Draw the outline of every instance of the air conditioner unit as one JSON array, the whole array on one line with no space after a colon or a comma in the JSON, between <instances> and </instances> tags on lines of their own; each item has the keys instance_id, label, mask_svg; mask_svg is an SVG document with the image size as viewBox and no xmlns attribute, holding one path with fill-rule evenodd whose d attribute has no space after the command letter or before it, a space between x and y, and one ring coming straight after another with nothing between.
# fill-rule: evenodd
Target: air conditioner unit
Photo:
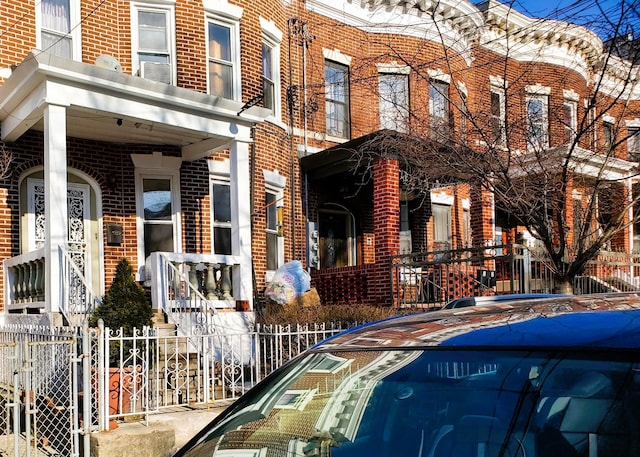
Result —
<instances>
[{"instance_id":1,"label":"air conditioner unit","mask_svg":"<svg viewBox=\"0 0 640 457\"><path fill-rule=\"evenodd\" d=\"M171 65L168 63L158 62L142 61L141 64L140 76L144 78L165 83L167 84L171 84Z\"/></svg>"}]
</instances>

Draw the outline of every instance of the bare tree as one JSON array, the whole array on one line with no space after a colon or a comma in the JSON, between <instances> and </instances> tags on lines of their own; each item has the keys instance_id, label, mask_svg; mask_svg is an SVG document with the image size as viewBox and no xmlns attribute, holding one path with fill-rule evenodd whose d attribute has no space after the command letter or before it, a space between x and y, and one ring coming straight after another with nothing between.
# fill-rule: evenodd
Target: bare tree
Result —
<instances>
[{"instance_id":1,"label":"bare tree","mask_svg":"<svg viewBox=\"0 0 640 457\"><path fill-rule=\"evenodd\" d=\"M376 157L399 159L403 172L402 183L406 190L427 200L434 183L468 183L493 194L496 211L536 239L547 255L559 289L566 290L603 247L622 246L626 229L640 220L640 187L636 178L638 157L628 148L629 144L640 144L640 133L625 124L625 120L640 118L640 41L630 33L640 22L638 1L608 2L593 0L589 4L594 15L571 16L568 9L561 20L528 20L524 26L512 28L510 22L518 23L521 16L506 5L487 2L479 6L485 17L486 29L477 34L472 50L473 65L460 64L461 57L443 37L439 53L403 46L394 38L383 34L367 35L367 47L383 49L375 59L360 59L352 68L359 85L366 88L390 106L395 104L398 128L383 130L354 152L358 166L367 168L371 156L363 152L376 151ZM390 61L410 68L412 93L410 110L399 104L397 95L380 84L379 75L369 70L375 62ZM550 63L541 55L531 55L530 46L542 54L550 47L574 57L575 65ZM419 13L437 30L441 23L437 8ZM439 123L433 104L438 95L444 97L446 120ZM448 84L438 85L433 69L440 69Z\"/></svg>"}]
</instances>

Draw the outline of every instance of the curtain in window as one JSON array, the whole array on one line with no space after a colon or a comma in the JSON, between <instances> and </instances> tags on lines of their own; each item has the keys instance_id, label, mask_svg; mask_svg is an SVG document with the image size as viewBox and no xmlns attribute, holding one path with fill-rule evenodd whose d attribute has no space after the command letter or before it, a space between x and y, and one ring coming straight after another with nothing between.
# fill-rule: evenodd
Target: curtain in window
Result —
<instances>
[{"instance_id":1,"label":"curtain in window","mask_svg":"<svg viewBox=\"0 0 640 457\"><path fill-rule=\"evenodd\" d=\"M41 0L42 22L42 27L46 29L53 30L66 34L70 32L70 6L69 4L70 0Z\"/></svg>"}]
</instances>

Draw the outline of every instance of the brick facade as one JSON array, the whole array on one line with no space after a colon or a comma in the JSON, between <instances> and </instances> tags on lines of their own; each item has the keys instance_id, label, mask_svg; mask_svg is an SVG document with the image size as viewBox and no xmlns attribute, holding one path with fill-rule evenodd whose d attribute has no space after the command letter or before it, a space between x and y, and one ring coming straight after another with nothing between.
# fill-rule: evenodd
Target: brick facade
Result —
<instances>
[{"instance_id":1,"label":"brick facade","mask_svg":"<svg viewBox=\"0 0 640 457\"><path fill-rule=\"evenodd\" d=\"M352 222L353 270L345 273L358 293L338 297L346 301L360 300L388 305L393 285L388 281L390 256L399 254L400 165L392 161L375 161L370 179L348 169L312 183L300 167L300 156L339 145L341 141L326 135L325 57L344 58L349 62L349 92L350 140L379 130L378 65L399 65L397 55L410 55L415 60L411 63L451 77L449 105L460 106L464 97L469 110L482 114L490 104L490 80L498 76L507 80L510 96L506 115L515 129L522 121L526 86L549 87L549 136L551 148L563 144L565 132L560 116L567 90L578 95L578 119L584 114L582 100L590 94L593 72L567 65L515 59L507 64L497 50L473 41L448 44L446 54L441 42L412 35L368 32L322 11L317 2L263 0L222 2L175 0L174 31L176 86L199 93L208 92L206 23L209 13L225 20L232 16L224 9L240 8L237 49L242 103L262 94L262 40L264 23L282 33L279 51L280 118L256 124L249 150L250 181L240 185L250 187L250 201L240 203L251 207L251 251L255 291L252 295L260 300L267 283L267 215L264 209L267 173L283 177L282 200L284 217L282 246L284 261L299 259L307 264L309 241L307 222L318 224L320 211L339 206ZM130 155L158 152L170 157L181 157L181 145L156 145L150 129L148 143L107 142L84 138L68 138L68 166L95 184L102 214L101 225L117 224L123 227L123 244L108 247L103 229L104 250L99 261L104 283L109 285L119 258L138 259L138 244L134 164ZM3 144L14 155L10 176L0 182L0 231L6 235L0 241L0 260L25 252L24 201L19 181L43 166L43 140L40 126L34 126L16 141ZM92 64L105 53L119 60L124 74L132 73L132 46L131 1L119 0L112 2L80 1L82 62ZM207 161L227 159L230 151L223 149L204 157L183 161L180 170L182 251L186 253L209 253L213 250L209 169ZM471 242L476 246L494 243L495 211L491 193L474 185L463 184L438 190L452 198L452 248L465 247L463 200L470 213ZM11 66L19 65L37 44L34 2L18 0L0 3L0 66L4 82L9 79ZM421 251L433 249L433 220L428 202L423 205L411 202L412 250ZM411 110L419 117L429 117L429 81L410 71ZM640 100L634 99L609 111L625 131L625 121L640 121ZM313 273L323 299L336 302L325 277L340 283L339 269ZM579 140L585 150L603 142L601 129ZM451 128L462 129L462 116L460 110L451 109ZM613 240L616 245L629 247L629 232ZM615 154L621 160L629 159L625 144ZM413 125L415 133L428 135L426 125ZM482 145L482 139L470 133L469 144ZM117 129L116 120L125 115L114 115L109 128ZM610 95L602 95L602 106L612 101ZM569 203L569 226L573 215L573 201ZM308 34L303 36L298 25L304 24ZM580 51L567 48L567 54Z\"/></svg>"}]
</instances>

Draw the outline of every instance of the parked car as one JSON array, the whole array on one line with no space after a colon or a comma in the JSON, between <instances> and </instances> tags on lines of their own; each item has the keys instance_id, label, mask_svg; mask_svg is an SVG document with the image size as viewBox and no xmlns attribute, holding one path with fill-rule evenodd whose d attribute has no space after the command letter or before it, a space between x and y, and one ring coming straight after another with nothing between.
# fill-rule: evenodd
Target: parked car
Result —
<instances>
[{"instance_id":1,"label":"parked car","mask_svg":"<svg viewBox=\"0 0 640 457\"><path fill-rule=\"evenodd\" d=\"M485 305L499 303L508 301L527 300L532 300L546 298L561 297L565 297L569 295L558 294L538 293L532 293L528 294L511 294L488 296L481 296L475 297L473 296L454 299L448 302L442 309L449 309L460 308L479 305Z\"/></svg>"},{"instance_id":2,"label":"parked car","mask_svg":"<svg viewBox=\"0 0 640 457\"><path fill-rule=\"evenodd\" d=\"M636 294L556 297L509 303L499 307L481 307L411 315L366 325L331 338L302 354L267 377L196 435L175 457L250 456L394 456L447 457L451 456L518 457L615 457L640 455L640 296Z\"/></svg>"}]
</instances>

